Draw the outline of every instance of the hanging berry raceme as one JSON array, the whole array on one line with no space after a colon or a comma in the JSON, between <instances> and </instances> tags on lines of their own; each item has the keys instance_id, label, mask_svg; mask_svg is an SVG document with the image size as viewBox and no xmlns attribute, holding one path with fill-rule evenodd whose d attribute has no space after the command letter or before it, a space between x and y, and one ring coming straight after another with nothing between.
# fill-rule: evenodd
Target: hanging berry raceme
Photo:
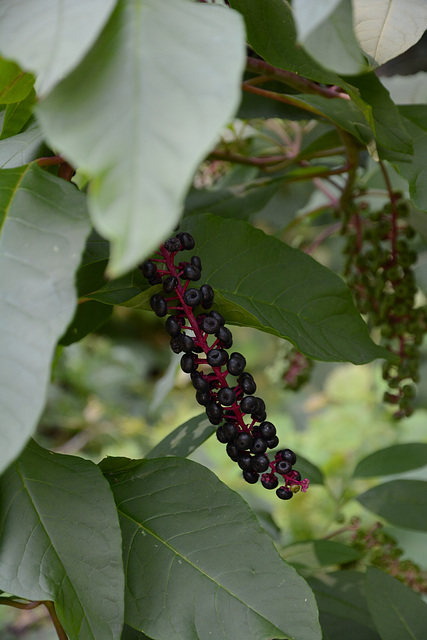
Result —
<instances>
[{"instance_id":1,"label":"hanging berry raceme","mask_svg":"<svg viewBox=\"0 0 427 640\"><path fill-rule=\"evenodd\" d=\"M254 484L261 478L261 484L267 489L275 489L279 499L288 500L297 492L307 490L309 481L301 478L300 473L293 469L297 457L289 448L278 451L271 462L266 450L277 448L279 442L274 425L268 421L265 404L262 399L254 395L257 388L253 377L246 369L246 361L243 355L236 351L229 353L233 343L232 333L225 325L225 319L218 311L211 309L215 295L210 285L193 286L201 279L202 265L199 256L192 256L190 261L180 261L177 257L180 251L193 249L195 245L193 237L188 233L182 232L166 240L154 257L140 265L140 269L151 285L162 284L163 292L154 294L149 301L153 310L160 318L168 315L164 327L171 338L170 347L176 353L181 353L181 369L190 375L198 403L205 407L206 414L211 423L218 426L216 433L218 441L226 445L226 451L229 457L238 464L247 483ZM282 483L279 488L279 477Z\"/></svg>"},{"instance_id":2,"label":"hanging berry raceme","mask_svg":"<svg viewBox=\"0 0 427 640\"><path fill-rule=\"evenodd\" d=\"M411 415L413 408L412 404L416 393L414 384L419 380L419 347L427 327L427 311L425 307L416 307L415 301L417 286L412 268L417 258L417 253L410 247L410 241L416 233L407 222L408 209L406 203L399 200L398 194L392 194L392 202L386 204L382 210L370 213L364 206L353 212L346 226L347 244L345 250L348 256L345 272L349 286L353 289L356 305L361 313L366 314L370 325L380 328L383 345L400 358L397 364L385 363L382 375L390 388L384 395L384 400L397 408L393 416L398 419Z\"/></svg>"}]
</instances>

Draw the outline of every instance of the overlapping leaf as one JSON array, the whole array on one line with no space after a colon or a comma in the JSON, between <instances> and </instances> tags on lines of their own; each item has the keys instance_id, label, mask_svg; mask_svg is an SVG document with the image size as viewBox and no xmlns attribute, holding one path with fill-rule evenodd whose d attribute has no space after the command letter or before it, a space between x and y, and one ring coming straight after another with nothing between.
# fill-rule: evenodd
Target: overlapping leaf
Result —
<instances>
[{"instance_id":1,"label":"overlapping leaf","mask_svg":"<svg viewBox=\"0 0 427 640\"><path fill-rule=\"evenodd\" d=\"M206 468L182 458L162 458L153 460L127 462L107 460L106 474L109 479L119 513L124 543L124 562L127 569L126 622L158 640L210 640L214 638L231 638L253 637L262 640L291 637L296 640L317 640L321 636L313 594L300 576L281 559L273 545L244 501L221 482Z\"/></svg>"},{"instance_id":2,"label":"overlapping leaf","mask_svg":"<svg viewBox=\"0 0 427 640\"><path fill-rule=\"evenodd\" d=\"M57 613L69 637L76 640L118 640L121 635L124 605L123 601L124 579L121 555L121 537L117 514L110 490L98 467L92 463L77 457L55 454L40 447L31 441L26 449L1 478L0 527L0 589L30 600L51 600L55 602Z\"/></svg>"},{"instance_id":3,"label":"overlapping leaf","mask_svg":"<svg viewBox=\"0 0 427 640\"><path fill-rule=\"evenodd\" d=\"M3 0L0 4L0 51L4 56L18 61L22 68L34 71L37 75L36 87L38 92L42 94L46 93L80 61L96 39L115 5L115 0L93 0L89 3L85 0Z\"/></svg>"},{"instance_id":4,"label":"overlapping leaf","mask_svg":"<svg viewBox=\"0 0 427 640\"><path fill-rule=\"evenodd\" d=\"M154 0L120 0L108 24L95 45L80 66L48 96L38 109L38 116L50 142L75 165L83 168L93 179L90 191L89 207L95 225L102 235L112 241L111 272L122 274L140 262L175 225L181 212L185 195L197 166L215 142L221 128L233 115L238 106L245 40L242 20L237 13L223 8L179 0L171 3Z\"/></svg>"},{"instance_id":5,"label":"overlapping leaf","mask_svg":"<svg viewBox=\"0 0 427 640\"><path fill-rule=\"evenodd\" d=\"M394 480L375 487L358 496L357 499L364 507L399 527L423 531L427 531L427 482L416 480Z\"/></svg>"},{"instance_id":6,"label":"overlapping leaf","mask_svg":"<svg viewBox=\"0 0 427 640\"><path fill-rule=\"evenodd\" d=\"M56 344L72 318L76 300L74 276L89 228L84 196L74 186L31 165L0 171L0 322L1 326L0 339L0 470L4 469L20 452L36 425L44 405L45 394L50 375L51 362Z\"/></svg>"},{"instance_id":7,"label":"overlapping leaf","mask_svg":"<svg viewBox=\"0 0 427 640\"><path fill-rule=\"evenodd\" d=\"M371 454L359 462L353 474L354 477L369 477L396 474L401 473L427 465L427 444L421 443L409 443L396 445L382 449Z\"/></svg>"},{"instance_id":8,"label":"overlapping leaf","mask_svg":"<svg viewBox=\"0 0 427 640\"><path fill-rule=\"evenodd\" d=\"M186 457L189 455L215 432L216 427L211 424L205 414L201 414L192 418L175 429L158 444L147 454L146 458L151 459L165 456Z\"/></svg>"},{"instance_id":9,"label":"overlapping leaf","mask_svg":"<svg viewBox=\"0 0 427 640\"><path fill-rule=\"evenodd\" d=\"M37 123L33 123L23 132L6 139L0 141L0 169L9 169L17 167L21 167L35 159L38 155L43 146L43 135L41 130Z\"/></svg>"}]
</instances>

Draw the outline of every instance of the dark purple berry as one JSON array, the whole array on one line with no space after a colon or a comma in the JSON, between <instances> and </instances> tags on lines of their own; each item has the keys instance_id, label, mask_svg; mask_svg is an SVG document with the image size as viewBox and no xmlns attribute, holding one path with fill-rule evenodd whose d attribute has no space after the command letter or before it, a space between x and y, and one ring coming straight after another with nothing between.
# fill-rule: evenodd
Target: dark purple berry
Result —
<instances>
[{"instance_id":1,"label":"dark purple berry","mask_svg":"<svg viewBox=\"0 0 427 640\"><path fill-rule=\"evenodd\" d=\"M206 359L207 357L207 363L212 367L219 367L223 365L227 362L228 358L228 353L221 349L211 349L207 354Z\"/></svg>"},{"instance_id":2,"label":"dark purple berry","mask_svg":"<svg viewBox=\"0 0 427 640\"><path fill-rule=\"evenodd\" d=\"M226 435L229 441L234 440L238 433L238 429L237 429L236 425L230 422L225 422L222 426L224 434Z\"/></svg>"},{"instance_id":3,"label":"dark purple berry","mask_svg":"<svg viewBox=\"0 0 427 640\"><path fill-rule=\"evenodd\" d=\"M233 352L230 357L227 366L228 371L231 375L238 376L242 374L246 365L246 361L243 355L237 352Z\"/></svg>"},{"instance_id":4,"label":"dark purple berry","mask_svg":"<svg viewBox=\"0 0 427 640\"><path fill-rule=\"evenodd\" d=\"M236 400L236 395L234 390L230 388L226 387L219 389L217 396L217 399L219 403L225 406L231 406Z\"/></svg>"},{"instance_id":5,"label":"dark purple berry","mask_svg":"<svg viewBox=\"0 0 427 640\"><path fill-rule=\"evenodd\" d=\"M172 237L172 238L167 239L164 244L165 249L169 252L176 252L180 250L181 248L181 243L180 239L176 237Z\"/></svg>"},{"instance_id":6,"label":"dark purple berry","mask_svg":"<svg viewBox=\"0 0 427 640\"><path fill-rule=\"evenodd\" d=\"M195 244L195 240L194 239L189 233L185 232L179 232L176 237L179 238L180 241L182 245L182 248L186 250L190 250L194 248Z\"/></svg>"},{"instance_id":7,"label":"dark purple berry","mask_svg":"<svg viewBox=\"0 0 427 640\"><path fill-rule=\"evenodd\" d=\"M241 400L240 404L240 408L242 412L246 414L250 414L257 410L258 405L257 400L258 399L253 396L246 396Z\"/></svg>"},{"instance_id":8,"label":"dark purple berry","mask_svg":"<svg viewBox=\"0 0 427 640\"><path fill-rule=\"evenodd\" d=\"M223 430L222 426L219 426L216 431L216 434L218 441L224 444L226 444L228 441L223 431Z\"/></svg>"},{"instance_id":9,"label":"dark purple berry","mask_svg":"<svg viewBox=\"0 0 427 640\"><path fill-rule=\"evenodd\" d=\"M211 397L209 392L205 392L197 391L196 396L196 401L201 405L206 407L209 403L211 401Z\"/></svg>"},{"instance_id":10,"label":"dark purple berry","mask_svg":"<svg viewBox=\"0 0 427 640\"><path fill-rule=\"evenodd\" d=\"M166 293L170 293L174 290L177 285L178 282L176 277L172 276L167 276L163 281L163 289Z\"/></svg>"},{"instance_id":11,"label":"dark purple berry","mask_svg":"<svg viewBox=\"0 0 427 640\"><path fill-rule=\"evenodd\" d=\"M193 386L196 390L197 391L199 391L203 393L209 392L209 384L207 380L203 378L199 372L194 372L191 374L191 378Z\"/></svg>"},{"instance_id":12,"label":"dark purple berry","mask_svg":"<svg viewBox=\"0 0 427 640\"><path fill-rule=\"evenodd\" d=\"M188 288L183 295L184 303L191 307L195 307L199 305L202 301L202 297L199 290L195 288Z\"/></svg>"},{"instance_id":13,"label":"dark purple berry","mask_svg":"<svg viewBox=\"0 0 427 640\"><path fill-rule=\"evenodd\" d=\"M285 460L280 460L275 464L276 472L282 475L285 475L291 471L292 467L291 463L289 461Z\"/></svg>"},{"instance_id":14,"label":"dark purple berry","mask_svg":"<svg viewBox=\"0 0 427 640\"><path fill-rule=\"evenodd\" d=\"M150 302L152 308L155 313L158 317L164 317L168 311L168 307L166 301L160 294L156 294L151 297Z\"/></svg>"},{"instance_id":15,"label":"dark purple berry","mask_svg":"<svg viewBox=\"0 0 427 640\"><path fill-rule=\"evenodd\" d=\"M183 272L183 276L182 277L187 280L196 281L198 281L201 277L201 273L199 269L193 265L189 264L184 266Z\"/></svg>"},{"instance_id":16,"label":"dark purple berry","mask_svg":"<svg viewBox=\"0 0 427 640\"><path fill-rule=\"evenodd\" d=\"M159 284L162 282L162 279L160 275L156 273L153 277L147 278L149 284L152 286Z\"/></svg>"},{"instance_id":17,"label":"dark purple berry","mask_svg":"<svg viewBox=\"0 0 427 640\"><path fill-rule=\"evenodd\" d=\"M212 305L214 298L214 294L213 290L211 286L207 284L203 284L200 288L200 290L202 297L202 307L205 309L209 309Z\"/></svg>"},{"instance_id":18,"label":"dark purple berry","mask_svg":"<svg viewBox=\"0 0 427 640\"><path fill-rule=\"evenodd\" d=\"M224 348L228 349L232 346L233 342L232 334L231 332L227 327L221 326L215 334L216 338L222 343Z\"/></svg>"},{"instance_id":19,"label":"dark purple berry","mask_svg":"<svg viewBox=\"0 0 427 640\"><path fill-rule=\"evenodd\" d=\"M240 432L237 436L234 441L235 445L241 450L248 450L252 447L253 441L253 439L250 434L249 434L245 432Z\"/></svg>"},{"instance_id":20,"label":"dark purple berry","mask_svg":"<svg viewBox=\"0 0 427 640\"><path fill-rule=\"evenodd\" d=\"M239 467L243 470L252 470L252 458L250 454L248 453L242 452L239 457L238 462Z\"/></svg>"},{"instance_id":21,"label":"dark purple berry","mask_svg":"<svg viewBox=\"0 0 427 640\"><path fill-rule=\"evenodd\" d=\"M277 436L273 436L273 437L266 440L267 445L269 449L273 449L278 446L279 442L279 440Z\"/></svg>"},{"instance_id":22,"label":"dark purple berry","mask_svg":"<svg viewBox=\"0 0 427 640\"><path fill-rule=\"evenodd\" d=\"M292 499L293 495L292 491L288 490L283 486L281 486L276 490L276 494L279 498L283 500L287 500Z\"/></svg>"},{"instance_id":23,"label":"dark purple berry","mask_svg":"<svg viewBox=\"0 0 427 640\"><path fill-rule=\"evenodd\" d=\"M167 332L171 337L175 337L181 334L181 327L177 321L173 316L169 316L166 320L165 324L165 328Z\"/></svg>"},{"instance_id":24,"label":"dark purple berry","mask_svg":"<svg viewBox=\"0 0 427 640\"><path fill-rule=\"evenodd\" d=\"M196 255L195 255L191 257L191 264L195 267L200 271L202 271L202 265L200 257Z\"/></svg>"},{"instance_id":25,"label":"dark purple berry","mask_svg":"<svg viewBox=\"0 0 427 640\"><path fill-rule=\"evenodd\" d=\"M295 464L297 459L296 455L292 450L288 449L285 449L281 450L276 453L276 457L277 459L289 461L291 465Z\"/></svg>"},{"instance_id":26,"label":"dark purple berry","mask_svg":"<svg viewBox=\"0 0 427 640\"><path fill-rule=\"evenodd\" d=\"M142 272L143 276L148 279L150 279L157 275L157 269L155 263L149 260L147 260L142 263L139 267Z\"/></svg>"},{"instance_id":27,"label":"dark purple berry","mask_svg":"<svg viewBox=\"0 0 427 640\"><path fill-rule=\"evenodd\" d=\"M203 320L201 324L201 327L204 332L208 334L215 334L220 328L219 321L215 318L210 316L206 316Z\"/></svg>"},{"instance_id":28,"label":"dark purple berry","mask_svg":"<svg viewBox=\"0 0 427 640\"><path fill-rule=\"evenodd\" d=\"M264 421L259 426L259 432L261 436L267 440L272 439L276 434L276 429L274 425L270 422Z\"/></svg>"},{"instance_id":29,"label":"dark purple berry","mask_svg":"<svg viewBox=\"0 0 427 640\"><path fill-rule=\"evenodd\" d=\"M258 481L259 477L259 474L253 471L250 471L244 470L242 475L246 482L251 483L249 484L254 484Z\"/></svg>"},{"instance_id":30,"label":"dark purple berry","mask_svg":"<svg viewBox=\"0 0 427 640\"><path fill-rule=\"evenodd\" d=\"M226 449L227 454L232 460L236 462L239 459L240 451L237 446L233 443L232 442L228 442Z\"/></svg>"},{"instance_id":31,"label":"dark purple berry","mask_svg":"<svg viewBox=\"0 0 427 640\"><path fill-rule=\"evenodd\" d=\"M250 395L254 394L257 388L254 379L250 373L245 372L239 377L238 381L242 390L245 394Z\"/></svg>"},{"instance_id":32,"label":"dark purple berry","mask_svg":"<svg viewBox=\"0 0 427 640\"><path fill-rule=\"evenodd\" d=\"M170 344L170 346L173 352L177 354L183 351L183 336L180 334L171 339Z\"/></svg>"},{"instance_id":33,"label":"dark purple berry","mask_svg":"<svg viewBox=\"0 0 427 640\"><path fill-rule=\"evenodd\" d=\"M222 315L221 313L220 313L216 310L212 310L209 312L209 316L217 319L221 327L222 326L225 324L225 319Z\"/></svg>"},{"instance_id":34,"label":"dark purple berry","mask_svg":"<svg viewBox=\"0 0 427 640\"><path fill-rule=\"evenodd\" d=\"M194 343L193 339L189 336L183 333L182 338L182 350L185 352L189 352L193 351L194 347Z\"/></svg>"},{"instance_id":35,"label":"dark purple berry","mask_svg":"<svg viewBox=\"0 0 427 640\"><path fill-rule=\"evenodd\" d=\"M269 464L270 464L268 456L264 454L258 454L253 457L252 462L252 466L253 470L260 473L265 472L269 468Z\"/></svg>"},{"instance_id":36,"label":"dark purple berry","mask_svg":"<svg viewBox=\"0 0 427 640\"><path fill-rule=\"evenodd\" d=\"M263 474L261 477L261 482L264 488L271 490L276 488L278 485L278 478L273 474Z\"/></svg>"},{"instance_id":37,"label":"dark purple berry","mask_svg":"<svg viewBox=\"0 0 427 640\"><path fill-rule=\"evenodd\" d=\"M267 450L267 444L265 440L263 438L259 437L255 437L253 441L253 444L251 449L251 453L262 454Z\"/></svg>"},{"instance_id":38,"label":"dark purple berry","mask_svg":"<svg viewBox=\"0 0 427 640\"><path fill-rule=\"evenodd\" d=\"M215 425L220 423L222 419L223 414L223 410L221 406L215 402L210 401L206 407L206 414L211 423Z\"/></svg>"},{"instance_id":39,"label":"dark purple berry","mask_svg":"<svg viewBox=\"0 0 427 640\"><path fill-rule=\"evenodd\" d=\"M182 356L180 364L182 370L186 373L190 373L195 370L196 366L193 354L189 353L186 353Z\"/></svg>"}]
</instances>

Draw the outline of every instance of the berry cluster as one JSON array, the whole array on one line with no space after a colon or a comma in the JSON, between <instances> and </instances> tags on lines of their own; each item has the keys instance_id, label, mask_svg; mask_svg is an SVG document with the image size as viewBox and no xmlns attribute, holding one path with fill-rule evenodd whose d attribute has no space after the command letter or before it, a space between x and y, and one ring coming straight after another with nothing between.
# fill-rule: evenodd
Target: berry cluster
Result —
<instances>
[{"instance_id":1,"label":"berry cluster","mask_svg":"<svg viewBox=\"0 0 427 640\"><path fill-rule=\"evenodd\" d=\"M255 395L256 384L252 375L245 371L246 361L243 355L237 352L227 353L233 343L232 333L225 325L225 318L217 311L211 309L215 295L210 285L204 284L195 288L192 283L200 280L202 268L201 261L197 255L193 255L190 261L174 261L180 251L193 249L196 243L189 233L181 232L165 241L153 258L145 261L139 268L152 286L162 284L163 293L155 293L150 300L151 306L158 317L168 316L164 327L170 336L170 347L176 353L183 353L181 360L181 369L190 375L198 403L205 407L206 414L211 423L218 426L216 433L219 441L225 445L228 456L239 465L247 482L254 485L261 476L261 483L267 489L276 489L277 497L288 501L298 490L306 491L309 483L307 479L302 480L300 473L292 468L296 461L296 455L288 448L277 452L271 462L265 451L278 447L279 442L275 426L267 420L266 408L263 400ZM280 488L278 475L284 482Z\"/></svg>"},{"instance_id":2,"label":"berry cluster","mask_svg":"<svg viewBox=\"0 0 427 640\"><path fill-rule=\"evenodd\" d=\"M399 201L399 194L393 194L393 201L386 204L382 210L369 213L367 206L361 208L352 215L346 228L348 241L345 251L348 255L346 269L347 282L353 291L356 305L361 313L366 314L370 325L380 328L382 341L389 350L400 358L398 364L384 363L383 376L390 388L384 395L384 400L396 406L395 418L400 419L413 413L412 401L416 393L414 384L419 378L419 347L427 327L427 315L425 307L415 307L415 299L417 288L412 268L417 259L417 254L410 246L409 241L415 234L414 230L407 222L408 208L405 202Z\"/></svg>"}]
</instances>

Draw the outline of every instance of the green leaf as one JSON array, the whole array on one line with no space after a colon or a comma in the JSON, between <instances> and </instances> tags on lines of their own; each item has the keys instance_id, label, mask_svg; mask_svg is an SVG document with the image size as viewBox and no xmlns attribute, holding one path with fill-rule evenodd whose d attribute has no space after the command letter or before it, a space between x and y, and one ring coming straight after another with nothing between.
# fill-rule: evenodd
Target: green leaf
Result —
<instances>
[{"instance_id":1,"label":"green leaf","mask_svg":"<svg viewBox=\"0 0 427 640\"><path fill-rule=\"evenodd\" d=\"M120 640L151 640L146 635L139 631L134 629L128 625L125 624L124 626L122 635Z\"/></svg>"},{"instance_id":2,"label":"green leaf","mask_svg":"<svg viewBox=\"0 0 427 640\"><path fill-rule=\"evenodd\" d=\"M282 0L271 0L267 3L256 0L230 0L230 5L244 16L248 38L250 43L256 52L265 60L274 66L288 70L321 83L341 85L341 80L334 72L324 69L311 58L296 42L296 31L289 5Z\"/></svg>"},{"instance_id":3,"label":"green leaf","mask_svg":"<svg viewBox=\"0 0 427 640\"><path fill-rule=\"evenodd\" d=\"M388 475L401 473L427 465L427 444L421 443L411 443L407 444L401 444L388 447L375 452L366 457L359 462L354 470L353 477L370 477Z\"/></svg>"},{"instance_id":4,"label":"green leaf","mask_svg":"<svg viewBox=\"0 0 427 640\"><path fill-rule=\"evenodd\" d=\"M0 140L17 135L27 123L31 117L36 98L36 94L33 88L26 98L25 98L19 102L8 104L5 111L5 115L1 131Z\"/></svg>"},{"instance_id":5,"label":"green leaf","mask_svg":"<svg viewBox=\"0 0 427 640\"><path fill-rule=\"evenodd\" d=\"M315 465L303 457L298 453L297 460L297 464L298 470L301 474L302 477L306 477L310 480L310 484L315 484L324 485L324 477L322 471Z\"/></svg>"},{"instance_id":6,"label":"green leaf","mask_svg":"<svg viewBox=\"0 0 427 640\"><path fill-rule=\"evenodd\" d=\"M362 76L354 77L350 79L352 86L356 87L360 93L361 98L372 107L373 126L375 133L378 153L380 158L392 161L402 160L412 162L413 147L411 137L406 130L401 116L398 109L391 99L387 90L373 72Z\"/></svg>"},{"instance_id":7,"label":"green leaf","mask_svg":"<svg viewBox=\"0 0 427 640\"><path fill-rule=\"evenodd\" d=\"M107 321L111 317L113 310L112 306L89 300L81 303L77 305L76 311L74 316L64 335L59 340L59 345L67 346L82 339L89 333L95 331Z\"/></svg>"},{"instance_id":8,"label":"green leaf","mask_svg":"<svg viewBox=\"0 0 427 640\"><path fill-rule=\"evenodd\" d=\"M304 569L317 570L323 567L344 564L358 560L362 555L353 548L341 543L329 540L308 540L303 542L298 542L288 546L283 549L282 554L285 560L298 568Z\"/></svg>"},{"instance_id":9,"label":"green leaf","mask_svg":"<svg viewBox=\"0 0 427 640\"><path fill-rule=\"evenodd\" d=\"M395 525L399 527L424 531L427 531L427 482L416 480L394 480L375 487L356 497L356 498L364 507Z\"/></svg>"},{"instance_id":10,"label":"green leaf","mask_svg":"<svg viewBox=\"0 0 427 640\"><path fill-rule=\"evenodd\" d=\"M368 567L365 579L367 601L371 614L382 640L424 640L426 636L427 622L427 606L420 596L393 577L373 567Z\"/></svg>"},{"instance_id":11,"label":"green leaf","mask_svg":"<svg viewBox=\"0 0 427 640\"><path fill-rule=\"evenodd\" d=\"M424 70L409 76L395 75L390 77L386 76L381 76L381 82L389 92L391 97L395 104L403 105L418 104L427 104L427 74Z\"/></svg>"},{"instance_id":12,"label":"green leaf","mask_svg":"<svg viewBox=\"0 0 427 640\"><path fill-rule=\"evenodd\" d=\"M89 6L86 0L20 0L2 0L0 7L0 50L4 56L15 60L24 68L33 71L37 74L36 87L38 93L45 94L78 64L95 41L108 18L115 4L115 0L91 0Z\"/></svg>"},{"instance_id":13,"label":"green leaf","mask_svg":"<svg viewBox=\"0 0 427 640\"><path fill-rule=\"evenodd\" d=\"M298 41L316 62L327 68L339 74L354 75L361 73L367 69L365 59L354 34L353 28L351 0L344 0L322 3L323 17L317 0L298 0L292 4L298 33ZM308 17L309 28L305 27Z\"/></svg>"},{"instance_id":14,"label":"green leaf","mask_svg":"<svg viewBox=\"0 0 427 640\"><path fill-rule=\"evenodd\" d=\"M167 436L146 455L147 459L159 458L165 456L186 457L210 437L216 431L216 427L211 424L205 414L201 414L192 418L178 427Z\"/></svg>"},{"instance_id":15,"label":"green leaf","mask_svg":"<svg viewBox=\"0 0 427 640\"><path fill-rule=\"evenodd\" d=\"M120 638L123 621L123 598L124 580L121 556L121 538L117 514L109 487L96 465L81 458L57 454L41 448L34 442L30 442L26 449L1 478L0 529L2 543L0 549L0 589L30 600L51 600L55 602L58 617L70 637L82 640L115 640Z\"/></svg>"},{"instance_id":16,"label":"green leaf","mask_svg":"<svg viewBox=\"0 0 427 640\"><path fill-rule=\"evenodd\" d=\"M363 0L353 0L354 28L360 45L370 59L372 66L376 67L399 55L407 50L419 40L427 28L427 7L424 0L412 0L408 4L407 0L378 0L374 2Z\"/></svg>"},{"instance_id":17,"label":"green leaf","mask_svg":"<svg viewBox=\"0 0 427 640\"><path fill-rule=\"evenodd\" d=\"M340 278L301 251L292 248L244 222L204 214L188 218L185 227L195 238L198 254L202 260L204 281L208 283L231 304L227 309L227 322L252 326L288 339L296 345L300 351L309 356L321 360L350 361L356 363L367 362L377 357L387 357L386 352L371 341L365 324L355 308L349 291ZM215 301L218 307L219 296Z\"/></svg>"},{"instance_id":18,"label":"green leaf","mask_svg":"<svg viewBox=\"0 0 427 640\"><path fill-rule=\"evenodd\" d=\"M73 316L76 299L74 287L74 276L89 228L84 196L72 185L32 165L0 171L0 315L2 323L0 338L0 401L2 420L0 435L0 470L5 468L20 452L36 425L44 405L45 392L49 382L51 364L57 341L63 333Z\"/></svg>"},{"instance_id":19,"label":"green leaf","mask_svg":"<svg viewBox=\"0 0 427 640\"><path fill-rule=\"evenodd\" d=\"M412 137L413 143L413 155L410 162L406 161L398 161L393 164L399 172L408 182L411 199L416 207L423 211L427 211L427 126L424 105L409 105L400 107L399 110L403 118L404 125L408 133Z\"/></svg>"},{"instance_id":20,"label":"green leaf","mask_svg":"<svg viewBox=\"0 0 427 640\"><path fill-rule=\"evenodd\" d=\"M32 89L34 82L34 77L32 74L23 72L15 62L0 58L0 104L11 104L22 100L26 98ZM0 9L0 17L1 15L1 7ZM2 50L2 45L0 44Z\"/></svg>"},{"instance_id":21,"label":"green leaf","mask_svg":"<svg viewBox=\"0 0 427 640\"><path fill-rule=\"evenodd\" d=\"M375 627L368 608L364 591L364 574L354 571L347 570L328 573L321 575L317 578L309 578L308 582L314 591L319 609L320 618L324 639L333 640L356 640L360 639L367 640L380 640L375 631Z\"/></svg>"},{"instance_id":22,"label":"green leaf","mask_svg":"<svg viewBox=\"0 0 427 640\"><path fill-rule=\"evenodd\" d=\"M0 169L9 169L22 166L30 162L39 156L43 145L43 135L37 123L32 123L25 131L14 136L0 141Z\"/></svg>"},{"instance_id":23,"label":"green leaf","mask_svg":"<svg viewBox=\"0 0 427 640\"><path fill-rule=\"evenodd\" d=\"M78 68L69 76L40 104L37 113L50 143L68 158L72 164L79 166L93 178L89 192L89 207L94 224L100 233L112 242L110 272L120 276L143 260L174 227L181 213L185 196L197 166L216 141L218 134L237 109L240 97L240 81L244 62L245 42L243 26L239 14L220 7L178 0L172 3L155 0L121 0L98 41Z\"/></svg>"},{"instance_id":24,"label":"green leaf","mask_svg":"<svg viewBox=\"0 0 427 640\"><path fill-rule=\"evenodd\" d=\"M159 640L209 640L213 638L236 638L251 637L261 640L290 637L296 640L312 640L320 638L316 607L311 591L301 577L280 558L271 541L241 497L224 485L206 468L183 458L163 458L154 460L132 461L126 464L119 460L116 468L107 473L119 512L124 543L124 563L127 568L126 623Z\"/></svg>"}]
</instances>

